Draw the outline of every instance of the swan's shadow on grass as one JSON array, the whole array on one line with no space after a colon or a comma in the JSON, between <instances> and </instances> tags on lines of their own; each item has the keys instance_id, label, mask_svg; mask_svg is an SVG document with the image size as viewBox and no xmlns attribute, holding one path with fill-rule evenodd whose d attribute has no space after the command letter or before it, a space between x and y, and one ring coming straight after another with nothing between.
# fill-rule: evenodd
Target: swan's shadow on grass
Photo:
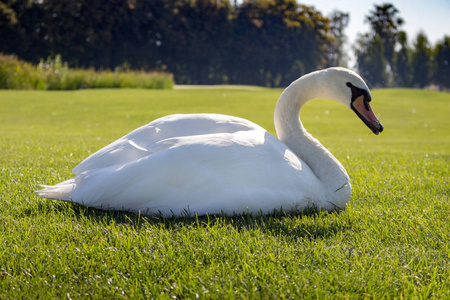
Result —
<instances>
[{"instance_id":1,"label":"swan's shadow on grass","mask_svg":"<svg viewBox=\"0 0 450 300\"><path fill-rule=\"evenodd\" d=\"M110 225L112 223L128 226L133 230L138 232L151 226L156 226L171 230L175 230L182 227L201 227L230 226L238 231L259 229L262 233L277 236L283 236L296 239L299 238L311 240L333 236L338 233L348 230L351 227L345 222L339 222L333 215L340 214L342 211L325 212L312 208L301 212L289 213L280 210L268 215L260 213L256 214L247 213L232 215L223 215L225 214L198 216L187 212L181 216L176 216L166 217L159 214L144 214L115 210L105 210L87 207L71 202L58 202L51 200L45 200L35 204L41 208L28 208L24 213L29 216L34 215L40 210L44 209L63 214L81 220L86 220L100 226ZM46 201L52 201L53 203L49 203Z\"/></svg>"}]
</instances>

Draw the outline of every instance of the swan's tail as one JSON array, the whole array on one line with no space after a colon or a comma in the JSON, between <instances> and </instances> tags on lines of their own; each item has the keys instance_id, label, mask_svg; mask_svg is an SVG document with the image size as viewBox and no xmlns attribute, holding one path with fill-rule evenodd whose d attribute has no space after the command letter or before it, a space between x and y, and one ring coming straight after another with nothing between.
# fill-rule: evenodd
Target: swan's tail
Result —
<instances>
[{"instance_id":1,"label":"swan's tail","mask_svg":"<svg viewBox=\"0 0 450 300\"><path fill-rule=\"evenodd\" d=\"M72 194L76 186L76 183L74 179L69 179L69 180L59 183L53 186L41 185L44 188L35 192L42 197L50 199L69 201L72 201Z\"/></svg>"}]
</instances>

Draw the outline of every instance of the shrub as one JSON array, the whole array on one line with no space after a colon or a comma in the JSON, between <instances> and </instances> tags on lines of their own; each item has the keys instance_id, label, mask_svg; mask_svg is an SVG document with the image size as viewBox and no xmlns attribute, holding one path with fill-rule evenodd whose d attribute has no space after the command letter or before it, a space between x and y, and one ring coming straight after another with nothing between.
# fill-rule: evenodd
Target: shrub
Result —
<instances>
[{"instance_id":1,"label":"shrub","mask_svg":"<svg viewBox=\"0 0 450 300\"><path fill-rule=\"evenodd\" d=\"M43 60L36 66L23 61L12 55L6 55L0 54L0 89L36 89L59 90L72 90L86 88L134 88L157 89L169 89L173 88L173 78L172 74L160 72L128 71L120 71L118 68L115 72L109 71L96 71L92 69L70 69L66 63L64 63L59 55L52 59Z\"/></svg>"},{"instance_id":2,"label":"shrub","mask_svg":"<svg viewBox=\"0 0 450 300\"><path fill-rule=\"evenodd\" d=\"M30 64L20 60L14 56L6 56L0 54L0 89L38 89L43 87L43 81L38 75L35 67Z\"/></svg>"}]
</instances>

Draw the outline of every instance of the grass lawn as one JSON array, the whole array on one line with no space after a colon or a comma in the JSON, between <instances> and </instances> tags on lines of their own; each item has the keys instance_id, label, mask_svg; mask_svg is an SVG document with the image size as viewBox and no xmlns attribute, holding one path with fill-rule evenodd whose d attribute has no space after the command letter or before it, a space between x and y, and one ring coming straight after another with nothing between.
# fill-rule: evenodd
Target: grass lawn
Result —
<instances>
[{"instance_id":1,"label":"grass lawn","mask_svg":"<svg viewBox=\"0 0 450 300\"><path fill-rule=\"evenodd\" d=\"M449 200L450 126L450 94L416 90L386 89L373 91L373 108L386 129L377 137L349 110L332 102L319 100L308 103L301 114L305 127L336 155L346 168L352 180L353 194L347 210L339 213L319 213L307 215L249 216L213 216L197 218L152 218L128 213L95 210L68 203L38 198L34 193L39 184L53 184L71 177L71 169L88 155L132 130L158 117L173 113L209 112L237 115L252 120L274 133L272 118L274 105L282 90L276 89L216 89L145 90L87 90L64 92L34 91L0 91L0 299L53 298L236 298L450 298L450 204Z\"/></svg>"}]
</instances>

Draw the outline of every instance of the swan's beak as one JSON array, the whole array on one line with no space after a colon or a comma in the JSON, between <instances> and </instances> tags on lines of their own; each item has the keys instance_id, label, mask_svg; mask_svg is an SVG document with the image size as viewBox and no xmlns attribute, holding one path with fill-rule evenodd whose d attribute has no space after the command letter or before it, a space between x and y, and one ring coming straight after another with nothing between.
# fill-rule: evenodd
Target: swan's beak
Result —
<instances>
[{"instance_id":1,"label":"swan's beak","mask_svg":"<svg viewBox=\"0 0 450 300\"><path fill-rule=\"evenodd\" d=\"M377 135L383 131L383 126L375 115L368 101L364 95L361 95L352 102L351 107L363 122L371 129L373 133Z\"/></svg>"}]
</instances>

